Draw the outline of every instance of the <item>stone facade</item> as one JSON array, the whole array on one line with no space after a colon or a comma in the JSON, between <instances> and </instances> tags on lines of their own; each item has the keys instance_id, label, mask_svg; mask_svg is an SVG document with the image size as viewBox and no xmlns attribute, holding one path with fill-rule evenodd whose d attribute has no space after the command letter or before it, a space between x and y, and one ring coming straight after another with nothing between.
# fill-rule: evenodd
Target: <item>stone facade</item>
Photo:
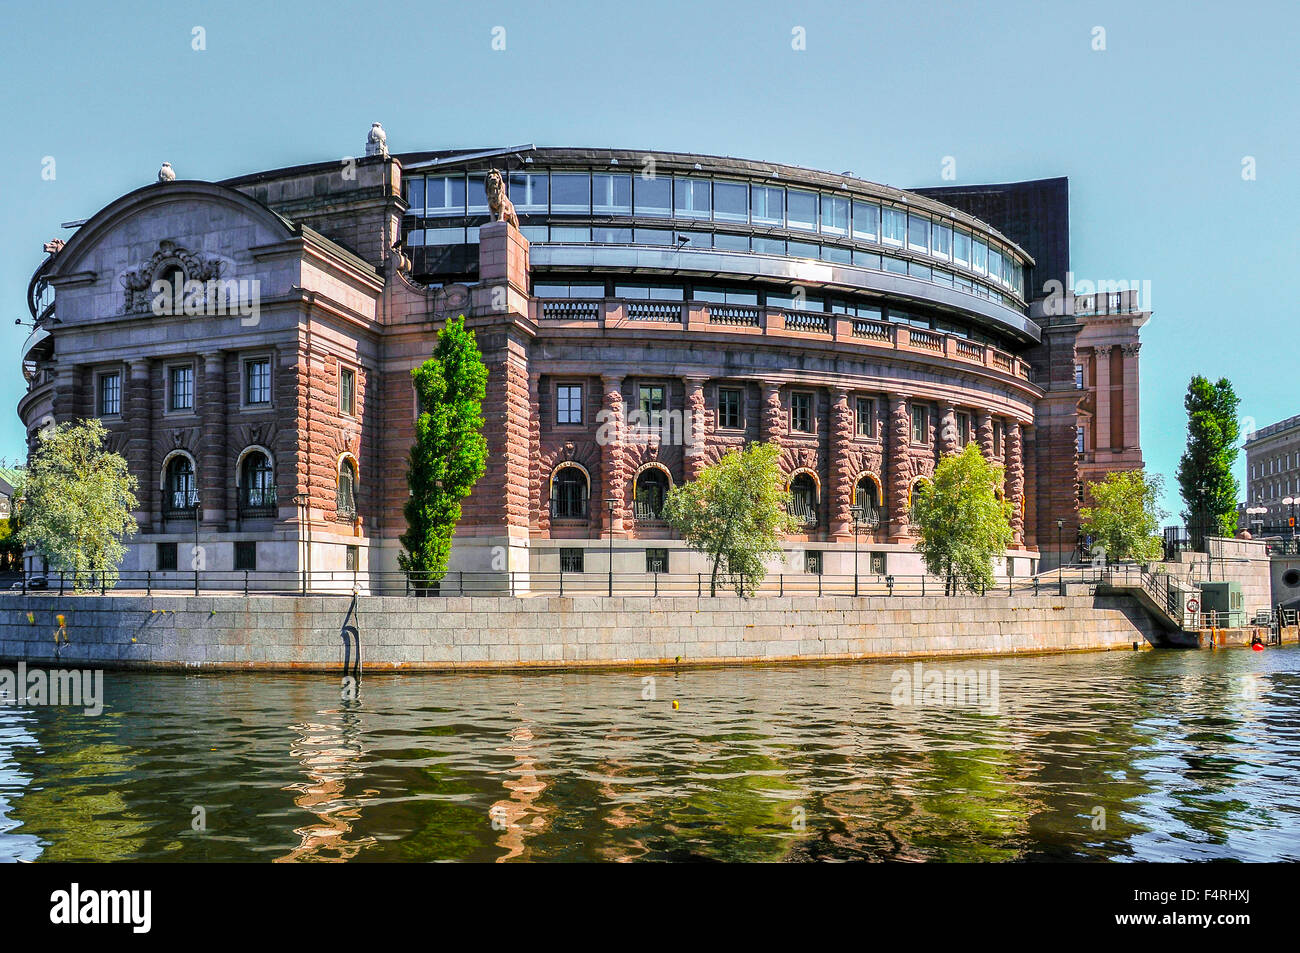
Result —
<instances>
[{"instance_id":1,"label":"stone facade","mask_svg":"<svg viewBox=\"0 0 1300 953\"><path fill-rule=\"evenodd\" d=\"M432 352L436 332L449 317L464 314L490 371L484 413L488 470L465 503L451 558L455 571L552 574L577 557L584 571L646 572L652 551L666 553L669 572L702 572L706 565L674 538L654 508L661 493L748 440L776 440L787 478L809 496L805 531L787 541L791 560L819 552L816 562L780 563L783 570L853 573L855 544L898 575L921 572L908 518L913 490L965 436L1004 470L1016 538L1000 569L1020 577L1038 568L1041 548L1056 538L1054 518L1072 509L1082 472L1141 464L1137 441L1136 316L1033 322L1034 314L905 279L827 268L815 290L830 297L857 280L879 300L926 304L984 327L1006 320L1005 337L970 333L939 319L928 329L831 310L808 312L763 300L756 306L732 306L704 288L670 304L617 293L618 283L662 275L662 251L618 273L585 265L608 289L595 300L547 298L534 286L573 274L564 245L543 245L542 265L521 229L505 221L475 224L471 280L435 280L401 245L410 228L403 167L425 161L376 153L349 167L325 163L211 183L163 181L124 196L95 215L43 263L33 284L55 289L59 324L47 324L24 348L30 388L18 407L31 435L48 422L100 415L139 482L139 532L124 568L187 581L196 520L180 506L173 470L192 470L202 567L216 572L248 568L357 574L396 570L406 493L404 471L418 410L409 372ZM141 285L178 270L256 286L256 314L232 307L157 315ZM263 454L273 470L274 504L251 507L243 469L251 454ZM1113 436L1108 451L1077 457L1073 436L1080 420ZM1100 364L1083 400L1074 386L1078 354L1127 349ZM987 226L916 195L918 206L976 231ZM878 519L855 530L854 507L861 493L873 494ZM267 391L252 395L253 363L269 360ZM700 252L709 268L737 267L738 257ZM787 286L805 265L782 260ZM180 387L193 387L189 402L173 400ZM757 254L740 265L768 267Z\"/></svg>"}]
</instances>

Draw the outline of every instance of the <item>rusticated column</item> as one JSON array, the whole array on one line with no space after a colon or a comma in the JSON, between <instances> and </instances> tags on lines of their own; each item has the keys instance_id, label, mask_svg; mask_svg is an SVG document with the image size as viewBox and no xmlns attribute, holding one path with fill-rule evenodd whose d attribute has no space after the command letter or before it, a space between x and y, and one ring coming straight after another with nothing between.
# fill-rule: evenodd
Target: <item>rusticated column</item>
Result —
<instances>
[{"instance_id":1,"label":"rusticated column","mask_svg":"<svg viewBox=\"0 0 1300 953\"><path fill-rule=\"evenodd\" d=\"M910 421L907 398L900 395L888 395L890 407L889 426L887 443L888 493L888 516L891 527L890 540L897 543L906 540L910 534L910 522L908 510L908 499L912 473L910 454Z\"/></svg>"},{"instance_id":2,"label":"rusticated column","mask_svg":"<svg viewBox=\"0 0 1300 953\"><path fill-rule=\"evenodd\" d=\"M622 390L623 376L602 375L604 425L603 430L605 438L601 448L602 484L603 492L600 498L591 500L591 505L599 507L601 524L607 533L623 533L625 468L624 448L625 440L624 427L625 423ZM606 499L615 501L612 519Z\"/></svg>"},{"instance_id":3,"label":"rusticated column","mask_svg":"<svg viewBox=\"0 0 1300 953\"><path fill-rule=\"evenodd\" d=\"M941 457L958 452L962 449L958 445L958 439L955 406L950 402L942 403L939 436L939 453Z\"/></svg>"},{"instance_id":4,"label":"rusticated column","mask_svg":"<svg viewBox=\"0 0 1300 953\"><path fill-rule=\"evenodd\" d=\"M854 436L854 419L847 390L843 388L834 388L832 394L830 441L830 473L831 483L830 506L830 530L833 538L848 538L853 530L852 515L854 474L849 452Z\"/></svg>"},{"instance_id":5,"label":"rusticated column","mask_svg":"<svg viewBox=\"0 0 1300 953\"><path fill-rule=\"evenodd\" d=\"M1021 424L1014 420L1008 420L1006 430L1006 496L1012 507L1010 522L1013 533L1013 545L1019 548L1024 546L1024 513L1025 473Z\"/></svg>"},{"instance_id":6,"label":"rusticated column","mask_svg":"<svg viewBox=\"0 0 1300 953\"><path fill-rule=\"evenodd\" d=\"M991 414L987 412L981 412L979 416L978 433L978 439L981 450L987 461L991 463L994 459L994 439L993 420Z\"/></svg>"},{"instance_id":7,"label":"rusticated column","mask_svg":"<svg viewBox=\"0 0 1300 953\"><path fill-rule=\"evenodd\" d=\"M203 432L199 451L201 472L197 475L203 525L213 528L224 525L227 508L227 490L233 491L234 481L232 473L227 473L228 465L226 449L226 399L224 354L218 350L202 353L203 373L200 412Z\"/></svg>"},{"instance_id":8,"label":"rusticated column","mask_svg":"<svg viewBox=\"0 0 1300 953\"><path fill-rule=\"evenodd\" d=\"M529 375L528 391L529 461L529 520L530 526L536 527L544 517L542 496L543 482L548 475L541 473L541 431L540 386L541 374L534 372Z\"/></svg>"},{"instance_id":9,"label":"rusticated column","mask_svg":"<svg viewBox=\"0 0 1300 953\"><path fill-rule=\"evenodd\" d=\"M134 514L141 533L151 532L153 505L160 475L153 472L150 362L146 359L130 361L127 387L124 394L127 435L125 451L130 473L136 477L138 484L136 492L138 507Z\"/></svg>"},{"instance_id":10,"label":"rusticated column","mask_svg":"<svg viewBox=\"0 0 1300 953\"><path fill-rule=\"evenodd\" d=\"M704 389L706 378L698 377L683 377L686 392L685 409L686 413L683 421L682 432L684 444L683 461L683 479L688 482L696 479L704 464L705 441L708 430L707 410Z\"/></svg>"},{"instance_id":11,"label":"rusticated column","mask_svg":"<svg viewBox=\"0 0 1300 953\"><path fill-rule=\"evenodd\" d=\"M763 406L761 426L761 439L765 442L778 442L784 433L784 412L781 401L780 386L776 384L763 384Z\"/></svg>"}]
</instances>

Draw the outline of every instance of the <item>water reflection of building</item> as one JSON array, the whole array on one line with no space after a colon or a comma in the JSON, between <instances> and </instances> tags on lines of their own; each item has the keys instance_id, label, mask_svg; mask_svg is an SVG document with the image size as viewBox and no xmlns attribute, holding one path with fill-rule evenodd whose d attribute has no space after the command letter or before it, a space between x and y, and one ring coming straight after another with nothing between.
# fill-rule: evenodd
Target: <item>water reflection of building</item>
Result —
<instances>
[{"instance_id":1,"label":"water reflection of building","mask_svg":"<svg viewBox=\"0 0 1300 953\"><path fill-rule=\"evenodd\" d=\"M354 825L360 818L363 803L379 793L367 790L350 797L346 794L348 782L366 776L361 761L366 751L360 741L362 730L360 717L356 712L345 710L340 712L321 712L322 715L339 714L339 724L309 723L290 726L299 735L290 748L290 755L300 763L309 780L288 785L284 790L295 791L294 804L318 817L319 823L294 829L301 842L276 862L307 861L349 861L378 841L371 835L348 841Z\"/></svg>"},{"instance_id":2,"label":"water reflection of building","mask_svg":"<svg viewBox=\"0 0 1300 953\"><path fill-rule=\"evenodd\" d=\"M538 800L549 786L539 773L536 741L530 722L526 719L510 731L511 744L496 749L501 753L514 756L516 765L506 771L514 777L501 782L510 795L494 802L489 812L493 828L499 831L497 845L506 852L496 859L499 863L523 857L527 838L545 831L549 825L549 809L538 804Z\"/></svg>"}]
</instances>

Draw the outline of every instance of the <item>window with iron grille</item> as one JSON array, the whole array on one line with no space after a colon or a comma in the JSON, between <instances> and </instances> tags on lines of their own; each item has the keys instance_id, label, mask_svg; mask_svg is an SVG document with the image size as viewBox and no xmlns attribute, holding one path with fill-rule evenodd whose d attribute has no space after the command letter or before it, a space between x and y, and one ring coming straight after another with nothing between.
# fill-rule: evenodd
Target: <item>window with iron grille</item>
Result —
<instances>
[{"instance_id":1,"label":"window with iron grille","mask_svg":"<svg viewBox=\"0 0 1300 953\"><path fill-rule=\"evenodd\" d=\"M588 499L589 489L586 475L575 466L564 466L553 476L551 492L551 504L552 516L561 519L586 519L588 515Z\"/></svg>"},{"instance_id":2,"label":"window with iron grille","mask_svg":"<svg viewBox=\"0 0 1300 953\"><path fill-rule=\"evenodd\" d=\"M886 554L883 552L873 552L869 554L869 570L872 574L881 575L886 575Z\"/></svg>"},{"instance_id":3,"label":"window with iron grille","mask_svg":"<svg viewBox=\"0 0 1300 953\"><path fill-rule=\"evenodd\" d=\"M564 548L560 550L560 572L584 572L584 550L580 548Z\"/></svg>"},{"instance_id":4,"label":"window with iron grille","mask_svg":"<svg viewBox=\"0 0 1300 953\"><path fill-rule=\"evenodd\" d=\"M337 515L343 519L354 519L357 513L356 504L356 494L357 476L355 467L351 460L344 459L340 466L337 490L336 503Z\"/></svg>"},{"instance_id":5,"label":"window with iron grille","mask_svg":"<svg viewBox=\"0 0 1300 953\"><path fill-rule=\"evenodd\" d=\"M345 570L351 572L357 572L359 565L359 547L352 545L346 546L345 559Z\"/></svg>"},{"instance_id":6,"label":"window with iron grille","mask_svg":"<svg viewBox=\"0 0 1300 953\"><path fill-rule=\"evenodd\" d=\"M235 570L256 570L256 541L235 541L234 566Z\"/></svg>"},{"instance_id":7,"label":"window with iron grille","mask_svg":"<svg viewBox=\"0 0 1300 953\"><path fill-rule=\"evenodd\" d=\"M823 563L821 551L805 551L805 573L821 575Z\"/></svg>"},{"instance_id":8,"label":"window with iron grille","mask_svg":"<svg viewBox=\"0 0 1300 953\"><path fill-rule=\"evenodd\" d=\"M121 376L120 372L103 373L99 379L99 415L104 416L121 414Z\"/></svg>"},{"instance_id":9,"label":"window with iron grille","mask_svg":"<svg viewBox=\"0 0 1300 953\"><path fill-rule=\"evenodd\" d=\"M791 429L798 432L812 433L812 395L807 393L792 393L791 398L791 409L790 413Z\"/></svg>"},{"instance_id":10,"label":"window with iron grille","mask_svg":"<svg viewBox=\"0 0 1300 953\"><path fill-rule=\"evenodd\" d=\"M646 571L649 573L667 573L669 569L668 549L646 549Z\"/></svg>"},{"instance_id":11,"label":"window with iron grille","mask_svg":"<svg viewBox=\"0 0 1300 953\"><path fill-rule=\"evenodd\" d=\"M176 570L178 558L177 551L177 544L173 542L169 543L156 543L156 555L157 569L162 570Z\"/></svg>"},{"instance_id":12,"label":"window with iron grille","mask_svg":"<svg viewBox=\"0 0 1300 953\"><path fill-rule=\"evenodd\" d=\"M742 404L742 391L736 389L724 388L719 390L719 427L727 429L741 429L743 425Z\"/></svg>"}]
</instances>

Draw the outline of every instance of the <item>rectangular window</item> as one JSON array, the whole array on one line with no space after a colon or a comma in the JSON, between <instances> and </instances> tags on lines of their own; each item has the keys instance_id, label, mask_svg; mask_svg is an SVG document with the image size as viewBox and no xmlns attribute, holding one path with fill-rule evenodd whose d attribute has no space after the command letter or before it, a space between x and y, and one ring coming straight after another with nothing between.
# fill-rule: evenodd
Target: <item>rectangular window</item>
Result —
<instances>
[{"instance_id":1,"label":"rectangular window","mask_svg":"<svg viewBox=\"0 0 1300 953\"><path fill-rule=\"evenodd\" d=\"M407 214L417 216L423 216L425 204L425 180L421 175L407 179L407 199L409 208Z\"/></svg>"},{"instance_id":2,"label":"rectangular window","mask_svg":"<svg viewBox=\"0 0 1300 953\"><path fill-rule=\"evenodd\" d=\"M954 234L953 256L953 260L959 264L969 266L971 259L971 237L969 233L961 230L956 230Z\"/></svg>"},{"instance_id":3,"label":"rectangular window","mask_svg":"<svg viewBox=\"0 0 1300 953\"><path fill-rule=\"evenodd\" d=\"M849 199L843 197L828 195L821 195L821 227L823 233L841 236L847 235L849 223Z\"/></svg>"},{"instance_id":4,"label":"rectangular window","mask_svg":"<svg viewBox=\"0 0 1300 953\"><path fill-rule=\"evenodd\" d=\"M907 222L907 214L903 210L886 206L883 210L882 239L885 244L901 247L906 242Z\"/></svg>"},{"instance_id":5,"label":"rectangular window","mask_svg":"<svg viewBox=\"0 0 1300 953\"><path fill-rule=\"evenodd\" d=\"M812 395L807 393L793 393L791 397L791 429L797 432L812 433Z\"/></svg>"},{"instance_id":6,"label":"rectangular window","mask_svg":"<svg viewBox=\"0 0 1300 953\"><path fill-rule=\"evenodd\" d=\"M591 208L591 177L585 173L551 173L551 201L552 211L556 213L569 213L588 214Z\"/></svg>"},{"instance_id":7,"label":"rectangular window","mask_svg":"<svg viewBox=\"0 0 1300 953\"><path fill-rule=\"evenodd\" d=\"M882 576L886 574L886 553L882 552L873 552L869 554L869 572L873 574Z\"/></svg>"},{"instance_id":8,"label":"rectangular window","mask_svg":"<svg viewBox=\"0 0 1300 953\"><path fill-rule=\"evenodd\" d=\"M632 176L628 174L610 174L598 173L592 175L592 199L593 211L598 214L629 214L632 209Z\"/></svg>"},{"instance_id":9,"label":"rectangular window","mask_svg":"<svg viewBox=\"0 0 1300 953\"><path fill-rule=\"evenodd\" d=\"M1002 451L1002 437L1004 425L1000 422L994 421L992 430L994 455L1001 455Z\"/></svg>"},{"instance_id":10,"label":"rectangular window","mask_svg":"<svg viewBox=\"0 0 1300 953\"><path fill-rule=\"evenodd\" d=\"M156 543L156 561L158 570L176 570L178 563L178 548L175 542L169 543Z\"/></svg>"},{"instance_id":11,"label":"rectangular window","mask_svg":"<svg viewBox=\"0 0 1300 953\"><path fill-rule=\"evenodd\" d=\"M1084 367L1080 364L1076 364L1074 367L1074 383L1075 389L1084 389Z\"/></svg>"},{"instance_id":12,"label":"rectangular window","mask_svg":"<svg viewBox=\"0 0 1300 953\"><path fill-rule=\"evenodd\" d=\"M1085 451L1085 428L1079 425L1076 429L1076 452L1082 455Z\"/></svg>"},{"instance_id":13,"label":"rectangular window","mask_svg":"<svg viewBox=\"0 0 1300 953\"><path fill-rule=\"evenodd\" d=\"M877 241L879 236L880 208L876 203L861 202L856 200L853 203L853 238L862 240Z\"/></svg>"},{"instance_id":14,"label":"rectangular window","mask_svg":"<svg viewBox=\"0 0 1300 953\"><path fill-rule=\"evenodd\" d=\"M928 252L930 247L930 219L913 213L909 215L908 230L908 248L915 251Z\"/></svg>"},{"instance_id":15,"label":"rectangular window","mask_svg":"<svg viewBox=\"0 0 1300 953\"><path fill-rule=\"evenodd\" d=\"M1002 257L1000 251L993 247L989 247L988 252L988 273L991 278L998 282L1002 282Z\"/></svg>"},{"instance_id":16,"label":"rectangular window","mask_svg":"<svg viewBox=\"0 0 1300 953\"><path fill-rule=\"evenodd\" d=\"M637 227L634 234L634 242L640 244L647 244L663 246L672 246L674 242L674 232L670 229L650 229Z\"/></svg>"},{"instance_id":17,"label":"rectangular window","mask_svg":"<svg viewBox=\"0 0 1300 953\"><path fill-rule=\"evenodd\" d=\"M355 545L347 545L345 553L345 570L351 572L356 572L359 567L359 547Z\"/></svg>"},{"instance_id":18,"label":"rectangular window","mask_svg":"<svg viewBox=\"0 0 1300 953\"><path fill-rule=\"evenodd\" d=\"M856 431L858 436L870 438L875 437L875 410L874 399L859 397L856 401Z\"/></svg>"},{"instance_id":19,"label":"rectangular window","mask_svg":"<svg viewBox=\"0 0 1300 953\"><path fill-rule=\"evenodd\" d=\"M259 358L244 362L245 371L244 376L245 388L244 403L252 405L262 405L271 403L271 358Z\"/></svg>"},{"instance_id":20,"label":"rectangular window","mask_svg":"<svg viewBox=\"0 0 1300 953\"><path fill-rule=\"evenodd\" d=\"M988 248L985 242L977 239L972 240L972 264L973 270L980 274L985 274L987 271L987 266Z\"/></svg>"},{"instance_id":21,"label":"rectangular window","mask_svg":"<svg viewBox=\"0 0 1300 953\"><path fill-rule=\"evenodd\" d=\"M787 211L789 228L816 231L818 226L818 193L793 189L789 189L787 193Z\"/></svg>"},{"instance_id":22,"label":"rectangular window","mask_svg":"<svg viewBox=\"0 0 1300 953\"><path fill-rule=\"evenodd\" d=\"M235 541L234 570L256 570L256 541Z\"/></svg>"},{"instance_id":23,"label":"rectangular window","mask_svg":"<svg viewBox=\"0 0 1300 953\"><path fill-rule=\"evenodd\" d=\"M944 259L949 258L951 253L952 233L951 226L935 222L932 226L932 246L933 254Z\"/></svg>"},{"instance_id":24,"label":"rectangular window","mask_svg":"<svg viewBox=\"0 0 1300 953\"><path fill-rule=\"evenodd\" d=\"M349 415L355 415L356 371L350 368L340 368L339 375L339 412Z\"/></svg>"},{"instance_id":25,"label":"rectangular window","mask_svg":"<svg viewBox=\"0 0 1300 953\"><path fill-rule=\"evenodd\" d=\"M720 232L715 234L714 239L714 247L721 250L738 251L750 251L749 237Z\"/></svg>"},{"instance_id":26,"label":"rectangular window","mask_svg":"<svg viewBox=\"0 0 1300 953\"><path fill-rule=\"evenodd\" d=\"M194 409L194 369L193 365L169 367L169 411L185 411Z\"/></svg>"},{"instance_id":27,"label":"rectangular window","mask_svg":"<svg viewBox=\"0 0 1300 953\"><path fill-rule=\"evenodd\" d=\"M732 222L749 222L749 189L747 183L732 181L715 181L713 185L714 205L714 220Z\"/></svg>"},{"instance_id":28,"label":"rectangular window","mask_svg":"<svg viewBox=\"0 0 1300 953\"><path fill-rule=\"evenodd\" d=\"M753 185L751 189L751 199L752 219L753 223L780 225L784 225L784 190L780 187Z\"/></svg>"},{"instance_id":29,"label":"rectangular window","mask_svg":"<svg viewBox=\"0 0 1300 953\"><path fill-rule=\"evenodd\" d=\"M821 575L823 571L823 560L821 551L810 550L805 552L805 572L809 574Z\"/></svg>"},{"instance_id":30,"label":"rectangular window","mask_svg":"<svg viewBox=\"0 0 1300 953\"><path fill-rule=\"evenodd\" d=\"M584 572L584 550L580 548L562 548L560 551L560 572Z\"/></svg>"},{"instance_id":31,"label":"rectangular window","mask_svg":"<svg viewBox=\"0 0 1300 953\"><path fill-rule=\"evenodd\" d=\"M741 429L743 425L742 402L742 391L736 389L724 388L719 390L719 427L726 429Z\"/></svg>"},{"instance_id":32,"label":"rectangular window","mask_svg":"<svg viewBox=\"0 0 1300 953\"><path fill-rule=\"evenodd\" d=\"M561 384L556 387L556 425L581 425L583 421L582 393L583 389L581 384Z\"/></svg>"},{"instance_id":33,"label":"rectangular window","mask_svg":"<svg viewBox=\"0 0 1300 953\"><path fill-rule=\"evenodd\" d=\"M98 412L100 416L117 415L121 413L121 372L109 372L102 374L99 378L98 398L99 408Z\"/></svg>"},{"instance_id":34,"label":"rectangular window","mask_svg":"<svg viewBox=\"0 0 1300 953\"><path fill-rule=\"evenodd\" d=\"M649 425L656 414L661 414L664 409L664 386L660 384L640 384L639 389L639 408L641 412L643 425Z\"/></svg>"},{"instance_id":35,"label":"rectangular window","mask_svg":"<svg viewBox=\"0 0 1300 953\"><path fill-rule=\"evenodd\" d=\"M674 209L676 217L709 219L711 213L711 182L707 179L681 177L674 180Z\"/></svg>"},{"instance_id":36,"label":"rectangular window","mask_svg":"<svg viewBox=\"0 0 1300 953\"><path fill-rule=\"evenodd\" d=\"M632 228L608 227L598 227L592 227L592 242L611 244L631 244L633 236Z\"/></svg>"},{"instance_id":37,"label":"rectangular window","mask_svg":"<svg viewBox=\"0 0 1300 953\"><path fill-rule=\"evenodd\" d=\"M646 572L651 573L665 573L669 572L669 558L667 549L646 549Z\"/></svg>"},{"instance_id":38,"label":"rectangular window","mask_svg":"<svg viewBox=\"0 0 1300 953\"><path fill-rule=\"evenodd\" d=\"M957 414L956 419L958 434L958 442L959 448L963 448L970 442L971 432L971 422L969 416L965 414Z\"/></svg>"},{"instance_id":39,"label":"rectangular window","mask_svg":"<svg viewBox=\"0 0 1300 953\"><path fill-rule=\"evenodd\" d=\"M786 240L779 238L774 238L762 236L755 236L752 240L752 251L756 253L784 255L786 252Z\"/></svg>"},{"instance_id":40,"label":"rectangular window","mask_svg":"<svg viewBox=\"0 0 1300 953\"><path fill-rule=\"evenodd\" d=\"M548 176L544 173L511 173L509 177L509 194L512 203L518 212L532 212L545 213L548 209Z\"/></svg>"},{"instance_id":41,"label":"rectangular window","mask_svg":"<svg viewBox=\"0 0 1300 953\"><path fill-rule=\"evenodd\" d=\"M648 178L643 175L638 175L634 182L635 212L638 216L670 217L672 212L672 180L667 177Z\"/></svg>"},{"instance_id":42,"label":"rectangular window","mask_svg":"<svg viewBox=\"0 0 1300 953\"><path fill-rule=\"evenodd\" d=\"M928 443L930 426L929 419L929 409L926 405L914 404L912 408L912 442L920 444Z\"/></svg>"},{"instance_id":43,"label":"rectangular window","mask_svg":"<svg viewBox=\"0 0 1300 953\"><path fill-rule=\"evenodd\" d=\"M425 200L425 212L426 216L463 215L466 210L466 181L464 176L450 176L434 177L427 178L427 186Z\"/></svg>"}]
</instances>

